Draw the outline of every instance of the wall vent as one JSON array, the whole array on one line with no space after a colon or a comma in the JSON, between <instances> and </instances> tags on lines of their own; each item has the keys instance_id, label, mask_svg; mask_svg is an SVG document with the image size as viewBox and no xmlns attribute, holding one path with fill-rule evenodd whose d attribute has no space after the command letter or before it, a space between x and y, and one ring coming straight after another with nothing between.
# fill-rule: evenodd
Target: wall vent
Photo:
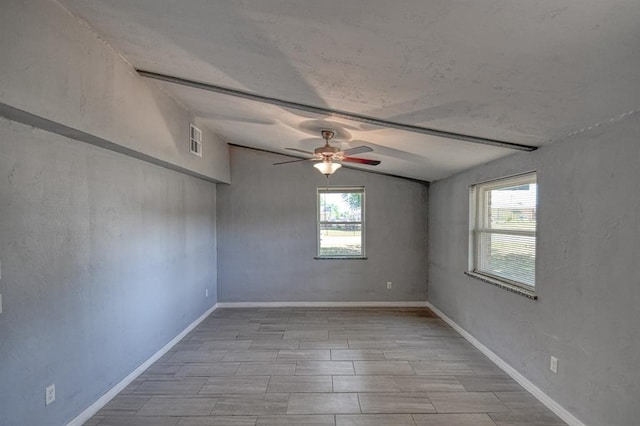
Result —
<instances>
[{"instance_id":1,"label":"wall vent","mask_svg":"<svg viewBox=\"0 0 640 426\"><path fill-rule=\"evenodd\" d=\"M202 157L202 134L201 130L194 125L190 123L190 153Z\"/></svg>"}]
</instances>

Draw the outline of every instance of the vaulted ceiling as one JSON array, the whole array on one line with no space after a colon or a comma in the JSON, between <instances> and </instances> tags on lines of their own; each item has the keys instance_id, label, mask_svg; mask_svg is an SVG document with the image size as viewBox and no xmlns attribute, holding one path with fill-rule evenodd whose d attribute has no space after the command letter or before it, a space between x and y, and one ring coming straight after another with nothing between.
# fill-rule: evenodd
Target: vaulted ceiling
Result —
<instances>
[{"instance_id":1,"label":"vaulted ceiling","mask_svg":"<svg viewBox=\"0 0 640 426\"><path fill-rule=\"evenodd\" d=\"M199 0L57 0L126 58L135 68L319 108L337 110L418 127L537 147L640 108L640 2L636 0L549 0L518 2L503 0L368 0L253 0L249 1ZM288 154L287 147L311 151L321 144L319 130L327 128L337 131L336 142L342 149L366 144L375 150L359 156L382 161L375 171L432 181L518 151L513 149L398 129L236 97L164 81L154 82L204 120L207 125L230 143Z\"/></svg>"}]
</instances>

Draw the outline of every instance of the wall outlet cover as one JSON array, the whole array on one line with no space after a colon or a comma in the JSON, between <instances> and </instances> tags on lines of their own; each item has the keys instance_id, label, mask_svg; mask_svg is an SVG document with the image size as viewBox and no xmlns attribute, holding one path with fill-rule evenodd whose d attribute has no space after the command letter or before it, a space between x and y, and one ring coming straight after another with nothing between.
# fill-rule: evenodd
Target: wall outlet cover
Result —
<instances>
[{"instance_id":1,"label":"wall outlet cover","mask_svg":"<svg viewBox=\"0 0 640 426\"><path fill-rule=\"evenodd\" d=\"M53 384L45 388L45 405L48 405L54 402L56 397L55 394L55 384Z\"/></svg>"},{"instance_id":2,"label":"wall outlet cover","mask_svg":"<svg viewBox=\"0 0 640 426\"><path fill-rule=\"evenodd\" d=\"M555 374L557 374L558 368L558 360L556 357L552 356L550 358L550 370Z\"/></svg>"}]
</instances>

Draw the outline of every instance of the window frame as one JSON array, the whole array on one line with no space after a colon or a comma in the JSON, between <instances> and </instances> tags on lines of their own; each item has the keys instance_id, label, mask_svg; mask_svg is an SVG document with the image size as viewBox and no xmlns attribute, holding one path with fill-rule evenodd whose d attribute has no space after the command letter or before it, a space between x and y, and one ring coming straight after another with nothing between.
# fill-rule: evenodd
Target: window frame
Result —
<instances>
[{"instance_id":1,"label":"window frame","mask_svg":"<svg viewBox=\"0 0 640 426\"><path fill-rule=\"evenodd\" d=\"M316 254L315 259L338 259L342 260L357 259L367 259L366 254L366 233L365 229L366 219L366 192L364 186L336 186L326 187L317 187L316 224ZM357 255L321 255L321 230L323 224L359 224L361 231L361 253ZM321 206L321 195L327 193L361 193L360 221L344 221L340 222L330 221L322 221L320 208Z\"/></svg>"},{"instance_id":2,"label":"window frame","mask_svg":"<svg viewBox=\"0 0 640 426\"><path fill-rule=\"evenodd\" d=\"M524 173L477 183L470 186L469 221L469 246L468 267L465 273L470 276L513 292L523 295L532 299L537 299L536 292L536 273L538 258L537 216L539 195L539 189L536 170ZM534 282L533 286L526 283L498 276L485 271L478 269L479 257L477 250L479 237L486 233L495 234L533 237L535 241ZM484 194L488 191L506 187L528 184L533 184L537 185L535 214L536 218L536 228L532 231L511 229L495 229L486 226L487 213Z\"/></svg>"}]
</instances>

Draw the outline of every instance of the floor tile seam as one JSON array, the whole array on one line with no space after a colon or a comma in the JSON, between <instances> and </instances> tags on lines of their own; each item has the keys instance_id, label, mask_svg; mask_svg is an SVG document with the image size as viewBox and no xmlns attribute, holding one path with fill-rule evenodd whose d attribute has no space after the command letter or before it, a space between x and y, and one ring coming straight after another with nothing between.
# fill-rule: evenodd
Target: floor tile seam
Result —
<instances>
[{"instance_id":1,"label":"floor tile seam","mask_svg":"<svg viewBox=\"0 0 640 426\"><path fill-rule=\"evenodd\" d=\"M215 407L220 399L221 398L216 398L215 402L211 408L210 413L209 411L209 416L213 415L213 410L214 412Z\"/></svg>"},{"instance_id":2,"label":"floor tile seam","mask_svg":"<svg viewBox=\"0 0 640 426\"><path fill-rule=\"evenodd\" d=\"M267 383L266 385L264 394L267 395L265 394L269 393L269 388L271 381L271 380L273 376L272 375L268 375L269 379L268 378Z\"/></svg>"},{"instance_id":3,"label":"floor tile seam","mask_svg":"<svg viewBox=\"0 0 640 426\"><path fill-rule=\"evenodd\" d=\"M137 394L133 396L145 397L150 399L154 398L165 399L173 398L174 399L199 399L220 398L217 396L210 396L213 395L219 395L215 393L211 394L186 394L164 393L159 393L157 394Z\"/></svg>"}]
</instances>

